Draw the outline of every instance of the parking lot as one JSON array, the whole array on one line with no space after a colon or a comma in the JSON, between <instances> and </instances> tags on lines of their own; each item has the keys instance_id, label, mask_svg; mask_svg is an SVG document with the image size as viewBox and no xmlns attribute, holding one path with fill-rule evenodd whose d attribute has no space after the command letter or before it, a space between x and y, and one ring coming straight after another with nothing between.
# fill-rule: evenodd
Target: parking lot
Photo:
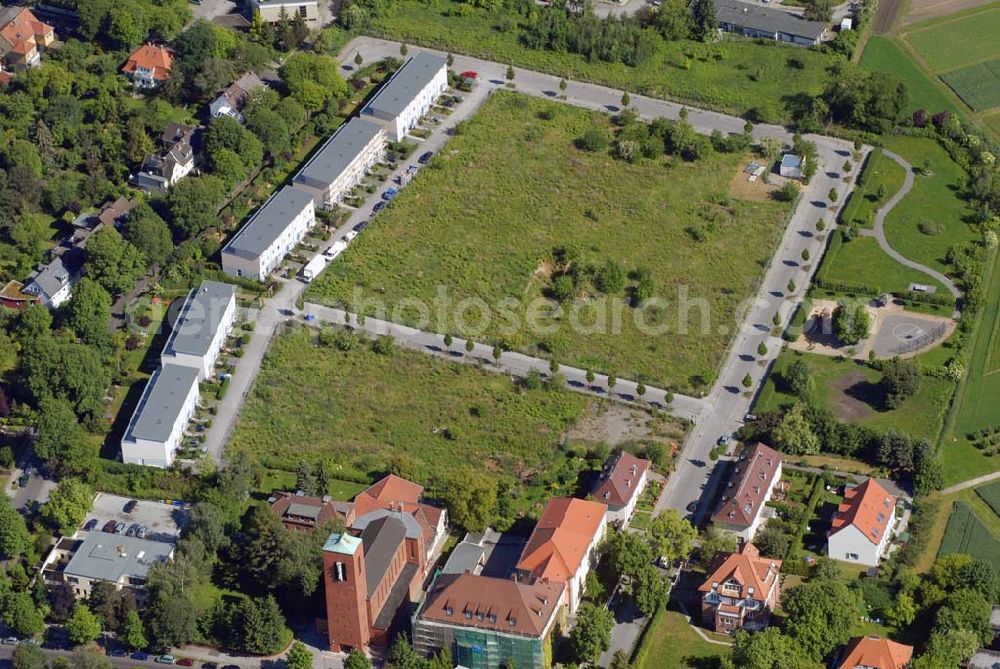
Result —
<instances>
[{"instance_id":1,"label":"parking lot","mask_svg":"<svg viewBox=\"0 0 1000 669\"><path fill-rule=\"evenodd\" d=\"M97 520L95 531L99 531L108 522L124 523L128 527L135 523L148 529L144 539L175 544L182 528L187 522L190 514L187 508L158 502L141 500L129 514L124 511L125 506L132 498L98 492L91 512L86 515L85 523L93 519Z\"/></svg>"}]
</instances>

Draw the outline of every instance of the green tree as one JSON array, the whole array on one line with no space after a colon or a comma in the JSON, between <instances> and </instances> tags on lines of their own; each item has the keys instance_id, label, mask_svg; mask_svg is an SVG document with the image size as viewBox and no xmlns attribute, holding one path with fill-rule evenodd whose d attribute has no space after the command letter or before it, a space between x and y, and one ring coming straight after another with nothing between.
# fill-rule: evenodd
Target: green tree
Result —
<instances>
[{"instance_id":1,"label":"green tree","mask_svg":"<svg viewBox=\"0 0 1000 669\"><path fill-rule=\"evenodd\" d=\"M799 397L805 397L809 392L812 386L812 378L807 364L801 358L795 358L788 366L781 375L784 382L792 393Z\"/></svg>"},{"instance_id":2,"label":"green tree","mask_svg":"<svg viewBox=\"0 0 1000 669\"><path fill-rule=\"evenodd\" d=\"M311 465L305 460L300 460L298 467L296 482L296 489L308 494L313 494L315 480L313 476Z\"/></svg>"},{"instance_id":3,"label":"green tree","mask_svg":"<svg viewBox=\"0 0 1000 669\"><path fill-rule=\"evenodd\" d=\"M24 638L31 638L41 633L45 628L44 618L27 592L7 592L0 597L0 617L11 633Z\"/></svg>"},{"instance_id":4,"label":"green tree","mask_svg":"<svg viewBox=\"0 0 1000 669\"><path fill-rule=\"evenodd\" d=\"M631 100L629 95L627 91L622 93L621 102L621 106L626 109L630 104Z\"/></svg>"},{"instance_id":5,"label":"green tree","mask_svg":"<svg viewBox=\"0 0 1000 669\"><path fill-rule=\"evenodd\" d=\"M773 431L773 438L775 443L782 452L793 455L818 454L820 447L820 442L805 414L806 407L802 402L798 402L787 411L779 424Z\"/></svg>"},{"instance_id":6,"label":"green tree","mask_svg":"<svg viewBox=\"0 0 1000 669\"><path fill-rule=\"evenodd\" d=\"M275 110L261 109L251 115L247 115L247 127L260 141L266 153L271 156L277 156L291 147L291 136L288 123L284 117Z\"/></svg>"},{"instance_id":7,"label":"green tree","mask_svg":"<svg viewBox=\"0 0 1000 669\"><path fill-rule=\"evenodd\" d=\"M470 354L474 351L475 343L471 339L467 339L464 346L466 353Z\"/></svg>"},{"instance_id":8,"label":"green tree","mask_svg":"<svg viewBox=\"0 0 1000 669\"><path fill-rule=\"evenodd\" d=\"M91 647L77 649L72 656L72 666L76 669L112 669L111 661L104 655L91 649Z\"/></svg>"},{"instance_id":9,"label":"green tree","mask_svg":"<svg viewBox=\"0 0 1000 669\"><path fill-rule=\"evenodd\" d=\"M591 369L587 369L585 375L586 380L588 384L593 384L596 378L595 374Z\"/></svg>"},{"instance_id":10,"label":"green tree","mask_svg":"<svg viewBox=\"0 0 1000 669\"><path fill-rule=\"evenodd\" d=\"M106 227L99 230L88 239L86 250L87 254L86 273L112 295L120 295L132 289L136 283L146 272L146 261L139 250L123 238L119 232L112 227Z\"/></svg>"},{"instance_id":11,"label":"green tree","mask_svg":"<svg viewBox=\"0 0 1000 669\"><path fill-rule=\"evenodd\" d=\"M785 631L811 660L818 661L849 640L855 623L862 609L860 595L843 581L834 579L811 580L790 590L783 599L783 606L787 615Z\"/></svg>"},{"instance_id":12,"label":"green tree","mask_svg":"<svg viewBox=\"0 0 1000 669\"><path fill-rule=\"evenodd\" d=\"M122 236L142 253L151 267L158 268L163 266L174 249L170 229L164 220L146 203L140 203L128 216L122 226Z\"/></svg>"},{"instance_id":13,"label":"green tree","mask_svg":"<svg viewBox=\"0 0 1000 669\"><path fill-rule=\"evenodd\" d=\"M676 509L665 509L655 516L651 522L648 531L650 544L655 555L663 557L670 561L687 556L691 549L693 540L697 537L697 531L687 519L683 518Z\"/></svg>"},{"instance_id":14,"label":"green tree","mask_svg":"<svg viewBox=\"0 0 1000 669\"><path fill-rule=\"evenodd\" d=\"M46 397L39 402L39 414L36 426L36 436L33 446L34 453L42 460L73 461L88 456L85 433L78 420L71 404L66 399Z\"/></svg>"},{"instance_id":15,"label":"green tree","mask_svg":"<svg viewBox=\"0 0 1000 669\"><path fill-rule=\"evenodd\" d=\"M670 582L666 575L662 574L655 566L647 563L635 576L630 584L632 596L637 606L644 616L650 617L660 608L666 605L670 594Z\"/></svg>"},{"instance_id":16,"label":"green tree","mask_svg":"<svg viewBox=\"0 0 1000 669\"><path fill-rule=\"evenodd\" d=\"M913 360L900 358L896 356L884 366L880 386L883 392L886 406L891 409L897 408L919 391L921 377L920 372Z\"/></svg>"},{"instance_id":17,"label":"green tree","mask_svg":"<svg viewBox=\"0 0 1000 669\"><path fill-rule=\"evenodd\" d=\"M128 648L135 650L147 647L148 643L143 622L136 610L133 609L128 612L123 631L119 637Z\"/></svg>"},{"instance_id":18,"label":"green tree","mask_svg":"<svg viewBox=\"0 0 1000 669\"><path fill-rule=\"evenodd\" d=\"M499 344L495 344L492 352L494 360L499 363L502 356L503 350Z\"/></svg>"},{"instance_id":19,"label":"green tree","mask_svg":"<svg viewBox=\"0 0 1000 669\"><path fill-rule=\"evenodd\" d=\"M49 525L66 535L73 533L83 520L87 512L91 509L94 493L92 488L79 479L67 478L62 480L50 495L49 501L41 506L41 516Z\"/></svg>"},{"instance_id":20,"label":"green tree","mask_svg":"<svg viewBox=\"0 0 1000 669\"><path fill-rule=\"evenodd\" d=\"M456 525L468 531L477 532L482 531L493 522L497 511L497 485L493 479L478 472L469 470L457 472L448 478L439 495L447 507L450 520Z\"/></svg>"},{"instance_id":21,"label":"green tree","mask_svg":"<svg viewBox=\"0 0 1000 669\"><path fill-rule=\"evenodd\" d=\"M750 388L753 384L751 374L747 373L742 380L742 386L745 388Z\"/></svg>"},{"instance_id":22,"label":"green tree","mask_svg":"<svg viewBox=\"0 0 1000 669\"><path fill-rule=\"evenodd\" d=\"M601 654L609 648L611 639L611 631L614 624L613 614L605 608L588 603L583 603L578 610L576 623L570 633L570 645L574 656L580 663L596 663L599 659Z\"/></svg>"},{"instance_id":23,"label":"green tree","mask_svg":"<svg viewBox=\"0 0 1000 669\"><path fill-rule=\"evenodd\" d=\"M760 632L752 633L740 631L735 636L730 658L731 667L742 669L790 669L804 665L802 654L793 639L785 635L777 628L772 626Z\"/></svg>"},{"instance_id":24,"label":"green tree","mask_svg":"<svg viewBox=\"0 0 1000 669\"><path fill-rule=\"evenodd\" d=\"M23 517L13 507L8 497L4 495L0 502L0 555L5 559L16 559L29 548L31 540Z\"/></svg>"},{"instance_id":25,"label":"green tree","mask_svg":"<svg viewBox=\"0 0 1000 669\"><path fill-rule=\"evenodd\" d=\"M97 281L85 276L76 286L66 307L65 317L67 325L85 342L96 345L107 341L109 337L109 325L112 303L111 295Z\"/></svg>"},{"instance_id":26,"label":"green tree","mask_svg":"<svg viewBox=\"0 0 1000 669\"><path fill-rule=\"evenodd\" d=\"M907 627L912 623L916 616L917 610L915 602L912 596L905 592L899 592L893 605L887 612L887 619L892 626L900 629Z\"/></svg>"},{"instance_id":27,"label":"green tree","mask_svg":"<svg viewBox=\"0 0 1000 669\"><path fill-rule=\"evenodd\" d=\"M70 640L79 645L87 644L97 639L102 631L101 621L82 601L78 601L75 606L71 615L66 622L66 627Z\"/></svg>"},{"instance_id":28,"label":"green tree","mask_svg":"<svg viewBox=\"0 0 1000 669\"><path fill-rule=\"evenodd\" d=\"M651 24L662 36L666 41L673 41L691 37L693 18L687 2L683 0L664 0L651 18Z\"/></svg>"},{"instance_id":29,"label":"green tree","mask_svg":"<svg viewBox=\"0 0 1000 669\"><path fill-rule=\"evenodd\" d=\"M961 630L967 630L976 634L981 647L989 645L994 635L989 622L991 608L990 604L981 593L966 588L962 588L948 595L936 613L934 627L934 631L942 633L955 632Z\"/></svg>"},{"instance_id":30,"label":"green tree","mask_svg":"<svg viewBox=\"0 0 1000 669\"><path fill-rule=\"evenodd\" d=\"M692 27L692 36L700 41L707 42L716 39L718 27L718 21L714 3L710 0L695 0L690 4L693 24Z\"/></svg>"},{"instance_id":31,"label":"green tree","mask_svg":"<svg viewBox=\"0 0 1000 669\"><path fill-rule=\"evenodd\" d=\"M289 650L287 656L287 663L288 669L311 669L313 665L313 655L302 642L296 641Z\"/></svg>"},{"instance_id":32,"label":"green tree","mask_svg":"<svg viewBox=\"0 0 1000 669\"><path fill-rule=\"evenodd\" d=\"M972 630L959 629L942 632L935 630L931 633L930 640L925 651L913 661L913 669L939 669L963 666L966 661L972 657L980 647L979 639Z\"/></svg>"},{"instance_id":33,"label":"green tree","mask_svg":"<svg viewBox=\"0 0 1000 669\"><path fill-rule=\"evenodd\" d=\"M855 345L868 336L871 324L871 317L863 304L856 304L853 308L841 301L833 312L833 332L840 342L846 345Z\"/></svg>"},{"instance_id":34,"label":"green tree","mask_svg":"<svg viewBox=\"0 0 1000 669\"><path fill-rule=\"evenodd\" d=\"M767 347L764 342L760 342L757 348L757 353L759 357L764 357L767 353Z\"/></svg>"},{"instance_id":35,"label":"green tree","mask_svg":"<svg viewBox=\"0 0 1000 669\"><path fill-rule=\"evenodd\" d=\"M339 66L336 60L330 56L304 52L296 52L287 58L279 71L279 75L285 83L294 99L309 111L313 112L321 110L329 100L344 98L348 93L347 85L339 73Z\"/></svg>"},{"instance_id":36,"label":"green tree","mask_svg":"<svg viewBox=\"0 0 1000 669\"><path fill-rule=\"evenodd\" d=\"M577 144L585 150L593 152L602 151L606 149L608 145L608 138L604 131L596 127L590 127L584 133Z\"/></svg>"},{"instance_id":37,"label":"green tree","mask_svg":"<svg viewBox=\"0 0 1000 669\"><path fill-rule=\"evenodd\" d=\"M171 224L183 237L190 237L218 224L217 212L225 196L226 188L224 182L213 174L186 177L172 187L167 197L167 202L171 217Z\"/></svg>"},{"instance_id":38,"label":"green tree","mask_svg":"<svg viewBox=\"0 0 1000 669\"><path fill-rule=\"evenodd\" d=\"M14 669L46 669L47 666L45 654L39 646L32 644L19 643L15 647L12 654L12 665Z\"/></svg>"},{"instance_id":39,"label":"green tree","mask_svg":"<svg viewBox=\"0 0 1000 669\"><path fill-rule=\"evenodd\" d=\"M515 71L512 65L508 65L506 71L505 76L508 81L513 81L515 77Z\"/></svg>"},{"instance_id":40,"label":"green tree","mask_svg":"<svg viewBox=\"0 0 1000 669\"><path fill-rule=\"evenodd\" d=\"M241 629L242 649L250 653L261 655L273 654L281 649L285 628L285 620L273 596L269 595L260 599L245 599L240 605L239 617Z\"/></svg>"},{"instance_id":41,"label":"green tree","mask_svg":"<svg viewBox=\"0 0 1000 669\"><path fill-rule=\"evenodd\" d=\"M631 533L616 533L607 540L605 549L609 564L612 572L626 578L633 579L644 568L652 563L654 558L653 549L641 536Z\"/></svg>"},{"instance_id":42,"label":"green tree","mask_svg":"<svg viewBox=\"0 0 1000 669\"><path fill-rule=\"evenodd\" d=\"M626 651L619 649L613 654L609 669L631 669L631 665L628 654Z\"/></svg>"},{"instance_id":43,"label":"green tree","mask_svg":"<svg viewBox=\"0 0 1000 669\"><path fill-rule=\"evenodd\" d=\"M344 669L371 669L372 665L371 661L367 655L364 652L353 649L344 662Z\"/></svg>"},{"instance_id":44,"label":"green tree","mask_svg":"<svg viewBox=\"0 0 1000 669\"><path fill-rule=\"evenodd\" d=\"M636 386L636 395L641 398L645 395L646 391L646 387L642 382L638 382Z\"/></svg>"}]
</instances>

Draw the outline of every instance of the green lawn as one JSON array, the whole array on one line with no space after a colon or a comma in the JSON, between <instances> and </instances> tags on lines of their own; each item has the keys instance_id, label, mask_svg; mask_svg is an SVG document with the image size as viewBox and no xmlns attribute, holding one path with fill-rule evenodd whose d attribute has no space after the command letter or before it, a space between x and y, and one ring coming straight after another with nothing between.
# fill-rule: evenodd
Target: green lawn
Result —
<instances>
[{"instance_id":1,"label":"green lawn","mask_svg":"<svg viewBox=\"0 0 1000 669\"><path fill-rule=\"evenodd\" d=\"M564 432L598 402L569 390L527 389L514 384L507 376L480 370L472 365L446 362L420 352L398 349L391 355L378 355L364 341L348 351L313 344L313 331L301 327L275 337L229 444L230 452L245 451L268 468L294 471L300 459L325 460L332 475L354 480L374 479L389 470L429 486L447 476L466 471L511 483L515 507L524 512L550 496L577 494L577 477L587 462L575 454L579 446L563 447ZM339 496L357 492L353 487Z\"/></svg>"},{"instance_id":2,"label":"green lawn","mask_svg":"<svg viewBox=\"0 0 1000 669\"><path fill-rule=\"evenodd\" d=\"M720 666L719 661L729 654L729 646L707 642L690 627L682 614L674 611L661 609L650 623L651 627L645 632L642 648L638 651L634 668L639 669L659 669L672 668L708 669Z\"/></svg>"},{"instance_id":3,"label":"green lawn","mask_svg":"<svg viewBox=\"0 0 1000 669\"><path fill-rule=\"evenodd\" d=\"M261 478L261 483L258 489L265 494L275 491L290 491L295 489L297 477L297 472L277 469L265 469ZM332 479L325 494L329 495L332 499L340 501L348 501L353 499L358 493L367 488L369 484L337 479Z\"/></svg>"},{"instance_id":4,"label":"green lawn","mask_svg":"<svg viewBox=\"0 0 1000 669\"><path fill-rule=\"evenodd\" d=\"M949 248L956 244L980 240L981 235L968 221L972 213L967 202L959 197L966 186L966 173L936 141L918 137L891 136L884 138L885 147L899 154L919 171L930 159L932 175L928 177L916 175L913 189L886 217L885 227L886 237L893 249L910 259L946 273L951 269L944 260ZM922 224L936 230L936 234L927 234L918 228Z\"/></svg>"},{"instance_id":5,"label":"green lawn","mask_svg":"<svg viewBox=\"0 0 1000 669\"><path fill-rule=\"evenodd\" d=\"M1000 136L1000 113L995 113L988 116L984 116L982 120L986 125L995 135Z\"/></svg>"},{"instance_id":6,"label":"green lawn","mask_svg":"<svg viewBox=\"0 0 1000 669\"><path fill-rule=\"evenodd\" d=\"M729 342L739 303L753 292L783 230L789 205L771 201L740 201L728 196L730 179L743 165L740 154L712 154L692 163L673 158L641 159L634 164L612 158L606 151L585 152L573 143L592 127L611 135L611 122L606 115L502 91L493 96L429 168L425 168L333 266L309 288L308 299L328 299L371 314L383 303L386 317L438 332L464 333L481 341L503 341L510 349L557 358L562 362L692 392L708 388ZM576 299L550 314L538 299L548 295L556 275L568 266L588 275L611 260L630 273L641 267L650 270L654 295L666 301L641 311L624 304L629 288L605 294L578 283ZM577 258L566 264L558 250L569 248ZM449 308L438 308L444 292ZM430 308L423 314L414 301ZM490 305L485 319L482 304Z\"/></svg>"},{"instance_id":7,"label":"green lawn","mask_svg":"<svg viewBox=\"0 0 1000 669\"><path fill-rule=\"evenodd\" d=\"M904 37L936 73L945 72L962 66L997 57L1000 53L1000 7L994 4L978 12L966 14L952 20L934 21L929 24L919 24L906 32Z\"/></svg>"},{"instance_id":8,"label":"green lawn","mask_svg":"<svg viewBox=\"0 0 1000 669\"><path fill-rule=\"evenodd\" d=\"M907 267L897 262L882 251L877 240L871 237L858 237L849 242L843 242L842 231L836 230L824 258L817 277L824 281L876 288L878 292L906 293L911 283L921 283L937 286L939 292L945 290L943 285L925 273ZM951 314L952 308L943 307L940 311L945 315Z\"/></svg>"},{"instance_id":9,"label":"green lawn","mask_svg":"<svg viewBox=\"0 0 1000 669\"><path fill-rule=\"evenodd\" d=\"M905 169L883 153L881 149L876 148L870 155L858 184L841 213L841 220L845 223L855 223L864 228L873 228L875 213L903 186L905 178ZM880 187L884 194L880 199L878 194Z\"/></svg>"},{"instance_id":10,"label":"green lawn","mask_svg":"<svg viewBox=\"0 0 1000 669\"><path fill-rule=\"evenodd\" d=\"M786 349L779 355L754 407L754 413L762 413L794 402L796 398L783 385L782 373L794 359L805 362L814 381L814 400L822 406L829 407L840 419L863 424L880 431L899 430L935 443L939 437L954 385L945 379L927 376L922 377L919 391L899 408L885 411L881 407L881 394L877 386L880 376L879 372L857 362L809 353L800 353ZM919 356L915 359L920 362L923 356Z\"/></svg>"},{"instance_id":11,"label":"green lawn","mask_svg":"<svg viewBox=\"0 0 1000 669\"><path fill-rule=\"evenodd\" d=\"M996 516L1000 517L1000 482L994 482L974 489L976 493L990 508Z\"/></svg>"},{"instance_id":12,"label":"green lawn","mask_svg":"<svg viewBox=\"0 0 1000 669\"><path fill-rule=\"evenodd\" d=\"M941 75L942 80L974 111L982 111L1000 106L1000 60L991 60L967 66Z\"/></svg>"},{"instance_id":13,"label":"green lawn","mask_svg":"<svg viewBox=\"0 0 1000 669\"><path fill-rule=\"evenodd\" d=\"M1000 573L1000 553L996 551L1000 538L993 534L976 512L966 503L959 501L954 504L938 553L938 557L954 553L965 553L993 564L995 569Z\"/></svg>"},{"instance_id":14,"label":"green lawn","mask_svg":"<svg viewBox=\"0 0 1000 669\"><path fill-rule=\"evenodd\" d=\"M983 284L990 288L979 314L968 346L972 354L967 363L967 373L957 393L948 431L942 444L942 460L947 485L995 471L1000 465L1000 458L984 456L968 439L968 435L976 430L1000 425L1000 403L996 402L1000 394L1000 369L996 364L1000 359L1000 353L994 353L1000 345L1000 272L995 257L991 260L989 274Z\"/></svg>"},{"instance_id":15,"label":"green lawn","mask_svg":"<svg viewBox=\"0 0 1000 669\"><path fill-rule=\"evenodd\" d=\"M668 43L654 38L655 51L637 67L595 60L590 62L580 55L525 48L520 41L522 31L517 17L502 12L478 8L473 4L447 1L393 0L391 11L385 11L366 31L385 37L513 64L569 78L591 81L656 97L677 99L742 115L752 112L762 119L774 122L791 120L784 104L802 95L811 97L821 92L829 76L828 69L840 56L771 43L729 39L711 45L684 40Z\"/></svg>"},{"instance_id":16,"label":"green lawn","mask_svg":"<svg viewBox=\"0 0 1000 669\"><path fill-rule=\"evenodd\" d=\"M908 112L923 108L932 114L942 111L958 111L958 107L930 76L926 75L912 60L906 52L889 36L872 36L868 42L861 59L862 66L873 71L896 75L906 83L909 95Z\"/></svg>"}]
</instances>

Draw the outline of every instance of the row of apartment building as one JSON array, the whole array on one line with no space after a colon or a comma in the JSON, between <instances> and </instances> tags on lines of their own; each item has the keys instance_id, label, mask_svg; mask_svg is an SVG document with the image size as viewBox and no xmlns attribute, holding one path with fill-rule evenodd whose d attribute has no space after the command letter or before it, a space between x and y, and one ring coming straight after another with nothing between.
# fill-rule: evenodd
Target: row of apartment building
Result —
<instances>
[{"instance_id":1,"label":"row of apartment building","mask_svg":"<svg viewBox=\"0 0 1000 669\"><path fill-rule=\"evenodd\" d=\"M330 136L295 176L290 184L268 199L221 251L223 269L231 275L263 280L304 237L315 224L315 207L332 208L360 182L368 171L386 155L388 142L402 140L447 87L447 64L445 59L428 52L419 52L407 60L362 110L360 116L351 119Z\"/></svg>"},{"instance_id":2,"label":"row of apartment building","mask_svg":"<svg viewBox=\"0 0 1000 669\"><path fill-rule=\"evenodd\" d=\"M188 294L175 316L172 331L161 354L161 363L148 382L137 404L121 441L122 458L125 463L169 468L184 437L184 432L194 413L200 397L199 383L212 375L215 363L236 319L235 286L207 280Z\"/></svg>"}]
</instances>

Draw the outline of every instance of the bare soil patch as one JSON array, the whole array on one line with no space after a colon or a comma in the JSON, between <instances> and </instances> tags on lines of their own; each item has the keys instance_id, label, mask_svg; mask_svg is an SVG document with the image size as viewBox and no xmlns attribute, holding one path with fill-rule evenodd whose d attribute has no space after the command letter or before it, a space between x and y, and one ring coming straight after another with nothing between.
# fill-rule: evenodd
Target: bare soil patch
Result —
<instances>
[{"instance_id":1,"label":"bare soil patch","mask_svg":"<svg viewBox=\"0 0 1000 669\"><path fill-rule=\"evenodd\" d=\"M603 442L613 447L628 443L658 441L666 444L675 443L679 446L685 435L686 429L681 423L668 416L654 416L649 412L613 402L595 400L573 427L565 432L566 439L593 442Z\"/></svg>"},{"instance_id":2,"label":"bare soil patch","mask_svg":"<svg viewBox=\"0 0 1000 669\"><path fill-rule=\"evenodd\" d=\"M732 197L744 200L753 201L765 201L771 199L771 193L779 189L777 184L764 182L762 176L751 183L748 179L748 175L744 170L746 164L742 163L740 168L734 175L730 183L730 193Z\"/></svg>"},{"instance_id":3,"label":"bare soil patch","mask_svg":"<svg viewBox=\"0 0 1000 669\"><path fill-rule=\"evenodd\" d=\"M963 10L991 4L997 0L913 0L909 11L900 23L904 26L909 26L929 19L941 17ZM898 5L899 0L887 0L890 4L894 2ZM881 16L881 5L879 13Z\"/></svg>"},{"instance_id":4,"label":"bare soil patch","mask_svg":"<svg viewBox=\"0 0 1000 669\"><path fill-rule=\"evenodd\" d=\"M831 384L833 389L837 391L837 395L832 398L831 407L836 417L846 422L862 419L874 413L873 403L878 401L878 386L873 383L861 372L853 372L838 379Z\"/></svg>"}]
</instances>

